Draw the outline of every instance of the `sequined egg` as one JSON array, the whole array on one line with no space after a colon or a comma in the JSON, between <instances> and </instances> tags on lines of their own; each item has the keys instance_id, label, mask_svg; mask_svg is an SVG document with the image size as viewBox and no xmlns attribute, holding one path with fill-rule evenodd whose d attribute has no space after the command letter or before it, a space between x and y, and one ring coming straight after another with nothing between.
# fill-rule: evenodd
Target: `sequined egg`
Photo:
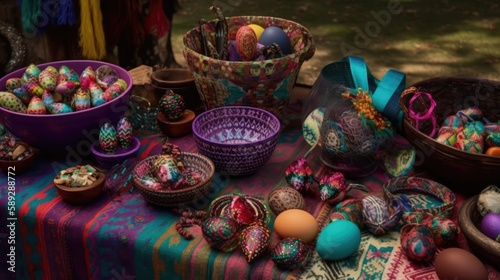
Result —
<instances>
[{"instance_id":1,"label":"sequined egg","mask_svg":"<svg viewBox=\"0 0 500 280\"><path fill-rule=\"evenodd\" d=\"M251 27L247 26L243 26L238 29L235 39L236 50L241 59L245 61L250 61L254 59L256 55L257 41L258 43L257 37L255 33Z\"/></svg>"},{"instance_id":2,"label":"sequined egg","mask_svg":"<svg viewBox=\"0 0 500 280\"><path fill-rule=\"evenodd\" d=\"M80 111L91 108L90 95L88 89L87 89L80 87L75 93L73 97L72 103L72 107L73 107L75 111Z\"/></svg>"},{"instance_id":3,"label":"sequined egg","mask_svg":"<svg viewBox=\"0 0 500 280\"><path fill-rule=\"evenodd\" d=\"M4 91L0 91L0 106L8 110L16 112L25 113L27 108L26 107L26 106L17 96L12 93Z\"/></svg>"},{"instance_id":4,"label":"sequined egg","mask_svg":"<svg viewBox=\"0 0 500 280\"><path fill-rule=\"evenodd\" d=\"M33 96L27 108L27 109L26 113L31 114L46 114L46 108L41 98L37 96Z\"/></svg>"},{"instance_id":5,"label":"sequined egg","mask_svg":"<svg viewBox=\"0 0 500 280\"><path fill-rule=\"evenodd\" d=\"M274 263L279 267L286 270L294 270L303 267L307 262L311 254L312 250L312 246L308 244L297 238L286 238L279 241L278 243L273 249L271 253L271 257Z\"/></svg>"},{"instance_id":6,"label":"sequined egg","mask_svg":"<svg viewBox=\"0 0 500 280\"><path fill-rule=\"evenodd\" d=\"M115 127L108 122L106 122L101 126L99 136L99 144L102 150L107 153L111 154L115 153L116 149L117 149L118 143L117 135Z\"/></svg>"},{"instance_id":7,"label":"sequined egg","mask_svg":"<svg viewBox=\"0 0 500 280\"><path fill-rule=\"evenodd\" d=\"M300 209L305 210L305 202L304 198L301 193L293 188L289 187L278 187L271 192L268 197L268 203L271 210L275 215L279 215L282 212L289 209Z\"/></svg>"},{"instance_id":8,"label":"sequined egg","mask_svg":"<svg viewBox=\"0 0 500 280\"><path fill-rule=\"evenodd\" d=\"M432 260L436 252L437 248L436 244L434 240L433 235L429 227L423 225L413 224L407 224L401 229L400 236L400 242L402 249L409 259L419 262L427 262Z\"/></svg>"},{"instance_id":9,"label":"sequined egg","mask_svg":"<svg viewBox=\"0 0 500 280\"><path fill-rule=\"evenodd\" d=\"M257 257L262 254L267 250L270 243L270 237L271 233L269 227L265 223L261 221L257 221L244 228L240 236L240 241L239 243L244 255L247 257L247 261L250 262Z\"/></svg>"},{"instance_id":10,"label":"sequined egg","mask_svg":"<svg viewBox=\"0 0 500 280\"><path fill-rule=\"evenodd\" d=\"M51 114L63 114L72 112L72 110L70 106L68 104L58 102L60 103L53 103L46 106L47 111Z\"/></svg>"},{"instance_id":11,"label":"sequined egg","mask_svg":"<svg viewBox=\"0 0 500 280\"><path fill-rule=\"evenodd\" d=\"M202 233L204 238L210 246L214 248L223 252L229 252L235 249L239 245L241 229L239 223L229 218L221 217L209 217L204 220L201 226Z\"/></svg>"},{"instance_id":12,"label":"sequined egg","mask_svg":"<svg viewBox=\"0 0 500 280\"><path fill-rule=\"evenodd\" d=\"M124 117L125 118L121 118L117 124L116 131L117 129L118 140L119 144L122 148L126 149L130 148L132 142L133 130L132 126L128 118Z\"/></svg>"},{"instance_id":13,"label":"sequined egg","mask_svg":"<svg viewBox=\"0 0 500 280\"><path fill-rule=\"evenodd\" d=\"M160 98L159 105L160 109L169 121L173 121L177 120L182 117L185 109L185 103L183 98L179 95L170 90L169 90Z\"/></svg>"},{"instance_id":14,"label":"sequined egg","mask_svg":"<svg viewBox=\"0 0 500 280\"><path fill-rule=\"evenodd\" d=\"M359 227L355 224L349 221L343 220L337 220L327 225L319 234L316 244L316 250L321 258L328 261L334 261L344 259L355 253L358 249L361 242L361 233Z\"/></svg>"}]
</instances>

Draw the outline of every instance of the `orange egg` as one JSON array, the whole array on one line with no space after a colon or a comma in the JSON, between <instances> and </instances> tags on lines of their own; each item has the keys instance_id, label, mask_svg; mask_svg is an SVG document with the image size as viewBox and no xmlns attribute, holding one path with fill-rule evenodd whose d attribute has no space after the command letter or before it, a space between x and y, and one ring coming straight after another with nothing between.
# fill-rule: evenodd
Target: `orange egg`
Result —
<instances>
[{"instance_id":1,"label":"orange egg","mask_svg":"<svg viewBox=\"0 0 500 280\"><path fill-rule=\"evenodd\" d=\"M496 156L500 156L500 147L491 147L487 149L485 153L487 155Z\"/></svg>"},{"instance_id":2,"label":"orange egg","mask_svg":"<svg viewBox=\"0 0 500 280\"><path fill-rule=\"evenodd\" d=\"M276 217L274 224L274 229L280 238L284 238L293 237L298 238L306 242L311 242L315 239L317 235L319 230L317 221L311 214L306 211L299 209L290 209L282 212Z\"/></svg>"}]
</instances>

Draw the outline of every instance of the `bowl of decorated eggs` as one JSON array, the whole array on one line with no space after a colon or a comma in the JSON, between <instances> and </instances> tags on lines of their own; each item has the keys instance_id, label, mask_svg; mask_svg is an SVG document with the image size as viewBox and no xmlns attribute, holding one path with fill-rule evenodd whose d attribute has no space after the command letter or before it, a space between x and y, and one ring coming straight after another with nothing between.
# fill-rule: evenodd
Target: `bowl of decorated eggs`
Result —
<instances>
[{"instance_id":1,"label":"bowl of decorated eggs","mask_svg":"<svg viewBox=\"0 0 500 280\"><path fill-rule=\"evenodd\" d=\"M314 55L315 49L313 40L307 28L293 21L274 17L254 16L220 17L220 10L214 6L213 10L218 15L218 19L205 22L199 26L188 31L183 37L184 49L183 53L189 68L192 72L202 101L206 110L228 105L244 105L256 107L270 111L280 118L284 117L285 111L297 76L303 63Z\"/></svg>"},{"instance_id":2,"label":"bowl of decorated eggs","mask_svg":"<svg viewBox=\"0 0 500 280\"><path fill-rule=\"evenodd\" d=\"M126 70L120 67L106 62L86 60L70 60L64 61L51 62L39 65L31 64L27 67L15 71L0 79L0 121L12 134L28 144L44 152L56 155L67 154L75 151L82 156L90 156L90 146L97 138L101 124L106 121L117 122L126 112L132 85L132 77Z\"/></svg>"},{"instance_id":3,"label":"bowl of decorated eggs","mask_svg":"<svg viewBox=\"0 0 500 280\"><path fill-rule=\"evenodd\" d=\"M138 188L144 199L150 203L158 206L182 208L196 206L197 201L209 193L211 187L215 169L214 165L210 159L198 153L178 152L179 153L164 154L164 153L148 157L139 162L135 167L132 173L134 185Z\"/></svg>"},{"instance_id":4,"label":"bowl of decorated eggs","mask_svg":"<svg viewBox=\"0 0 500 280\"><path fill-rule=\"evenodd\" d=\"M193 122L192 126L193 136L199 152L211 159L214 163L218 171L224 172L232 176L240 176L252 174L265 165L272 155L276 147L281 126L279 119L273 114L265 110L248 106L225 106L206 111L197 116Z\"/></svg>"}]
</instances>

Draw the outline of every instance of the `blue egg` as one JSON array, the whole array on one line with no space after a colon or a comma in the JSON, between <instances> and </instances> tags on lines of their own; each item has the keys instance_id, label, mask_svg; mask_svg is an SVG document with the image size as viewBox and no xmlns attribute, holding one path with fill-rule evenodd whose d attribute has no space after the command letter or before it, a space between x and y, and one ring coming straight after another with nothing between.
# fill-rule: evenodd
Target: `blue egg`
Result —
<instances>
[{"instance_id":1,"label":"blue egg","mask_svg":"<svg viewBox=\"0 0 500 280\"><path fill-rule=\"evenodd\" d=\"M361 233L357 225L350 221L344 220L337 220L326 226L319 234L316 244L316 250L321 258L328 261L334 261L344 259L350 256L358 250L361 240Z\"/></svg>"},{"instance_id":2,"label":"blue egg","mask_svg":"<svg viewBox=\"0 0 500 280\"><path fill-rule=\"evenodd\" d=\"M281 28L274 26L270 26L263 31L259 40L259 43L265 46L270 46L275 43L279 46L284 55L287 55L292 53L292 49L291 42L289 38L285 32Z\"/></svg>"}]
</instances>

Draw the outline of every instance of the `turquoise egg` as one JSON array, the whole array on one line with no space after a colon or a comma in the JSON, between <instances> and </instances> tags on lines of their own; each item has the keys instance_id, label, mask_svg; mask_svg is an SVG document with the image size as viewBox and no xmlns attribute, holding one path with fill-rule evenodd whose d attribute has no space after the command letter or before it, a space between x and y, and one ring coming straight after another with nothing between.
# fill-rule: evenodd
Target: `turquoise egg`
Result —
<instances>
[{"instance_id":1,"label":"turquoise egg","mask_svg":"<svg viewBox=\"0 0 500 280\"><path fill-rule=\"evenodd\" d=\"M319 234L316 244L316 250L321 258L328 261L334 261L344 259L350 256L358 250L361 240L361 233L357 225L351 221L341 220L337 220L327 225Z\"/></svg>"}]
</instances>

